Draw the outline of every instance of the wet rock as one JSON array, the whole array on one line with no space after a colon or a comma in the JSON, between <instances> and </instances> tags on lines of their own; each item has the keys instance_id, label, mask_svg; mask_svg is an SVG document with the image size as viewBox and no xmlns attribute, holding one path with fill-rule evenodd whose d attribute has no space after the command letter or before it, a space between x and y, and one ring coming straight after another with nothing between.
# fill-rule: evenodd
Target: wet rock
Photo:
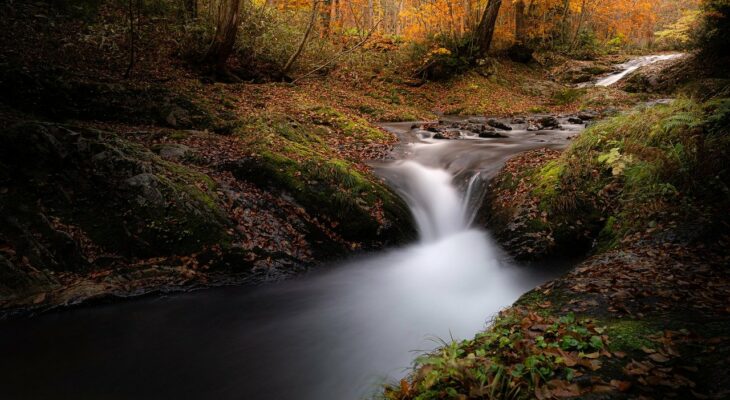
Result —
<instances>
[{"instance_id":1,"label":"wet rock","mask_svg":"<svg viewBox=\"0 0 730 400\"><path fill-rule=\"evenodd\" d=\"M487 125L475 123L465 122L467 123L453 123L449 125L449 128L470 132L474 134L478 134L495 132L495 128Z\"/></svg>"},{"instance_id":2,"label":"wet rock","mask_svg":"<svg viewBox=\"0 0 730 400\"><path fill-rule=\"evenodd\" d=\"M556 117L552 116L546 116L541 118L537 121L541 129L545 129L550 130L559 129L561 128L559 120Z\"/></svg>"},{"instance_id":3,"label":"wet rock","mask_svg":"<svg viewBox=\"0 0 730 400\"><path fill-rule=\"evenodd\" d=\"M480 139L481 138L503 138L508 137L495 131L486 131L479 134Z\"/></svg>"},{"instance_id":4,"label":"wet rock","mask_svg":"<svg viewBox=\"0 0 730 400\"><path fill-rule=\"evenodd\" d=\"M433 136L433 139L448 140L452 140L461 138L461 131L457 129L444 129L442 130L441 130Z\"/></svg>"},{"instance_id":5,"label":"wet rock","mask_svg":"<svg viewBox=\"0 0 730 400\"><path fill-rule=\"evenodd\" d=\"M507 124L504 123L495 119L489 119L487 122L488 125L495 128L503 130L511 131L512 127Z\"/></svg>"},{"instance_id":6,"label":"wet rock","mask_svg":"<svg viewBox=\"0 0 730 400\"><path fill-rule=\"evenodd\" d=\"M153 152L157 153L161 158L170 161L177 161L192 154L192 150L187 146L180 144L169 143L171 144L162 144L156 145L152 147Z\"/></svg>"},{"instance_id":7,"label":"wet rock","mask_svg":"<svg viewBox=\"0 0 730 400\"><path fill-rule=\"evenodd\" d=\"M570 117L569 119L568 117L568 122L572 124L582 124L584 123L582 119L577 117Z\"/></svg>"},{"instance_id":8,"label":"wet rock","mask_svg":"<svg viewBox=\"0 0 730 400\"><path fill-rule=\"evenodd\" d=\"M531 132L538 131L542 128L534 121L530 120L531 121L528 121L526 130Z\"/></svg>"},{"instance_id":9,"label":"wet rock","mask_svg":"<svg viewBox=\"0 0 730 400\"><path fill-rule=\"evenodd\" d=\"M512 119L511 123L516 125L519 124L524 124L528 122L525 119L525 118L520 117L516 117Z\"/></svg>"}]
</instances>

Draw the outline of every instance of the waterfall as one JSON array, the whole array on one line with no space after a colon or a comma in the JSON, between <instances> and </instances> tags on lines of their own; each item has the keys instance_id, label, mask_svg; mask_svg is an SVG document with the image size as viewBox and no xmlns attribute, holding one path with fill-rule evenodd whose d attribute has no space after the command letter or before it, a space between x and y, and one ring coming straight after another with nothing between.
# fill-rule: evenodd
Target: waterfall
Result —
<instances>
[{"instance_id":1,"label":"waterfall","mask_svg":"<svg viewBox=\"0 0 730 400\"><path fill-rule=\"evenodd\" d=\"M385 174L408 205L414 217L421 240L425 242L430 242L442 239L468 229L472 214L466 197L462 195L454 184L451 174L445 170L425 166L415 161L408 160L386 168ZM473 179L469 186L473 186Z\"/></svg>"},{"instance_id":2,"label":"waterfall","mask_svg":"<svg viewBox=\"0 0 730 400\"><path fill-rule=\"evenodd\" d=\"M596 86L602 86L607 87L616 83L629 74L644 66L646 66L661 61L674 59L683 56L683 54L671 54L667 55L658 55L642 57L632 60L624 64L619 65L618 68L622 68L620 72L608 76L596 82Z\"/></svg>"}]
</instances>

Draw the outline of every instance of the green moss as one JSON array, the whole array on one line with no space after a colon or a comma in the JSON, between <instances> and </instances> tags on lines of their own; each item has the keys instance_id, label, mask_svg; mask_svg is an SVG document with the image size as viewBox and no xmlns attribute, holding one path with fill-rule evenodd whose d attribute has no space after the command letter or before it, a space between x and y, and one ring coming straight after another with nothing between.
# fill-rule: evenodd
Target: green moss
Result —
<instances>
[{"instance_id":1,"label":"green moss","mask_svg":"<svg viewBox=\"0 0 730 400\"><path fill-rule=\"evenodd\" d=\"M528 398L539 387L554 379L573 380L580 366L566 361L562 354L570 352L579 359L590 359L587 354L605 349L605 342L590 321L579 320L571 313L558 318L540 318L520 308L512 308L500 314L489 329L476 335L472 340L442 342L442 347L417 359L414 374L402 386L386 388L385 397L393 399L430 399L459 398L459 395L469 394L470 398ZM536 336L529 328L533 324L539 324L544 334ZM404 386L409 386L408 394L401 391Z\"/></svg>"},{"instance_id":2,"label":"green moss","mask_svg":"<svg viewBox=\"0 0 730 400\"><path fill-rule=\"evenodd\" d=\"M356 143L384 143L392 140L392 135L372 127L362 118L344 114L330 107L304 105L311 118L304 121L296 121L279 114L265 114L245 121L238 134L247 139L252 153L257 155L257 160L252 163L253 172L246 174L259 184L272 186L289 193L306 209L331 225L345 238L355 241L371 242L387 231L403 231L396 236L409 230L410 215L405 204L373 175L365 171L353 161L341 158L339 149L332 148L348 136Z\"/></svg>"},{"instance_id":3,"label":"green moss","mask_svg":"<svg viewBox=\"0 0 730 400\"><path fill-rule=\"evenodd\" d=\"M564 160L555 160L549 162L535 173L533 181L536 187L535 192L538 196L545 198L554 196L559 188L560 178L566 166Z\"/></svg>"},{"instance_id":4,"label":"green moss","mask_svg":"<svg viewBox=\"0 0 730 400\"><path fill-rule=\"evenodd\" d=\"M391 140L390 134L379 129L374 128L365 120L359 117L351 115L346 115L330 107L317 107L311 110L315 114L313 118L314 122L332 127L346 136L355 137L369 141L387 141Z\"/></svg>"},{"instance_id":5,"label":"green moss","mask_svg":"<svg viewBox=\"0 0 730 400\"><path fill-rule=\"evenodd\" d=\"M643 319L641 320L619 320L601 321L607 327L605 333L609 336L610 340L609 349L612 351L636 351L645 348L650 348L654 347L653 342L648 338L662 329Z\"/></svg>"},{"instance_id":6,"label":"green moss","mask_svg":"<svg viewBox=\"0 0 730 400\"><path fill-rule=\"evenodd\" d=\"M526 182L533 200L538 206L538 213L523 207L516 210L527 214L519 216L523 229L516 232L526 240L534 242L548 234L555 240L542 248L547 251L574 248L578 242L588 246L597 238L602 252L630 233L643 232L667 219L692 221L692 214L712 212L728 208L730 171L720 162L730 151L730 138L726 135L706 134L716 131L714 120L724 121L730 107L723 107L721 103L704 106L690 100L678 100L670 106L642 107L599 123L586 130L561 157L542 166L518 172L516 177L506 173L497 190L514 190L516 180ZM720 218L703 225L702 234L716 234L720 229Z\"/></svg>"}]
</instances>

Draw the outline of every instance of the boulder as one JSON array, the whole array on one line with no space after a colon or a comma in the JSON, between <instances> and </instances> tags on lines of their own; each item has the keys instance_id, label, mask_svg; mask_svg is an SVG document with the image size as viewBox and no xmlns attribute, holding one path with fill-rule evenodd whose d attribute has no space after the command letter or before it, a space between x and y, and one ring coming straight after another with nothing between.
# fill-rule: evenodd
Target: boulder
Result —
<instances>
[{"instance_id":1,"label":"boulder","mask_svg":"<svg viewBox=\"0 0 730 400\"><path fill-rule=\"evenodd\" d=\"M128 178L125 182L128 186L135 194L136 203L142 206L164 206L165 202L165 198L160 190L162 184L159 178L153 174L149 173L144 173Z\"/></svg>"},{"instance_id":2,"label":"boulder","mask_svg":"<svg viewBox=\"0 0 730 400\"><path fill-rule=\"evenodd\" d=\"M170 143L165 144L161 144L152 146L152 151L159 155L163 159L170 161L177 161L183 159L183 158L192 154L192 150L187 146L180 144Z\"/></svg>"},{"instance_id":3,"label":"boulder","mask_svg":"<svg viewBox=\"0 0 730 400\"><path fill-rule=\"evenodd\" d=\"M481 138L503 138L508 137L495 131L486 131L479 134L480 139Z\"/></svg>"},{"instance_id":4,"label":"boulder","mask_svg":"<svg viewBox=\"0 0 730 400\"><path fill-rule=\"evenodd\" d=\"M458 139L461 138L461 131L458 129L440 129L433 137L433 139L448 140Z\"/></svg>"},{"instance_id":5,"label":"boulder","mask_svg":"<svg viewBox=\"0 0 730 400\"><path fill-rule=\"evenodd\" d=\"M495 119L489 119L487 122L488 125L495 128L503 130L510 131L512 130L512 127L507 124L504 123Z\"/></svg>"},{"instance_id":6,"label":"boulder","mask_svg":"<svg viewBox=\"0 0 730 400\"><path fill-rule=\"evenodd\" d=\"M546 117L541 117L538 121L539 126L543 129L552 130L561 128L559 120L556 117L552 116L544 116Z\"/></svg>"},{"instance_id":7,"label":"boulder","mask_svg":"<svg viewBox=\"0 0 730 400\"><path fill-rule=\"evenodd\" d=\"M582 124L584 123L582 119L577 117L570 117L569 119L568 117L568 122L572 124Z\"/></svg>"}]
</instances>

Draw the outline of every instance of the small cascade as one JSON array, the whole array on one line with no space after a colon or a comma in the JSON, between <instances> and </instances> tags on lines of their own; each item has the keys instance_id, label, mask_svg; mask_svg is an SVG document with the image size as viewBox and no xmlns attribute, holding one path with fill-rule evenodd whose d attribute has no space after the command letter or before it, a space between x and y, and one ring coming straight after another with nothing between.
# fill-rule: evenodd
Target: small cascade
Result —
<instances>
[{"instance_id":1,"label":"small cascade","mask_svg":"<svg viewBox=\"0 0 730 400\"><path fill-rule=\"evenodd\" d=\"M468 203L454 184L451 174L445 170L425 166L415 161L409 160L386 167L385 174L408 205L413 215L422 241L429 242L441 239L468 229L471 219L468 215Z\"/></svg>"},{"instance_id":2,"label":"small cascade","mask_svg":"<svg viewBox=\"0 0 730 400\"><path fill-rule=\"evenodd\" d=\"M606 77L596 82L596 86L600 86L607 87L612 85L623 79L624 77L642 67L661 61L675 59L683 56L683 54L670 54L666 55L659 55L647 56L634 59L624 64L618 65L621 71Z\"/></svg>"}]
</instances>

